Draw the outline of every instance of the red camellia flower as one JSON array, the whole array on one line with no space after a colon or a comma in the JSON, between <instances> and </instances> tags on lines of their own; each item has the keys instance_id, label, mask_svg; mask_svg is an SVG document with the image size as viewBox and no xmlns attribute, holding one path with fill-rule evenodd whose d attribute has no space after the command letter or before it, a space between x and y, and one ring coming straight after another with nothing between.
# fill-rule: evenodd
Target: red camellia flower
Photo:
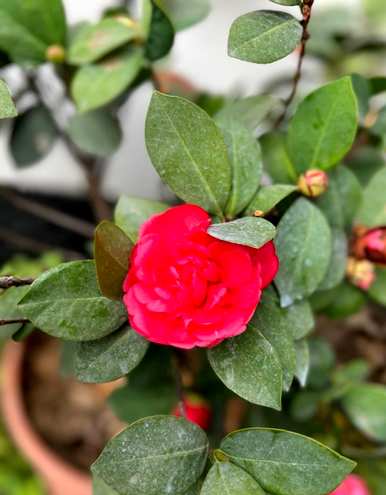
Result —
<instances>
[{"instance_id":1,"label":"red camellia flower","mask_svg":"<svg viewBox=\"0 0 386 495\"><path fill-rule=\"evenodd\" d=\"M186 417L188 420L196 424L205 430L208 430L209 428L212 416L212 410L209 403L199 396L195 394L188 394L184 399L184 405ZM178 404L173 411L172 414L177 417L181 417L181 412Z\"/></svg>"},{"instance_id":2,"label":"red camellia flower","mask_svg":"<svg viewBox=\"0 0 386 495\"><path fill-rule=\"evenodd\" d=\"M362 478L356 475L348 475L338 488L337 488L329 495L371 495L366 484Z\"/></svg>"},{"instance_id":3,"label":"red camellia flower","mask_svg":"<svg viewBox=\"0 0 386 495\"><path fill-rule=\"evenodd\" d=\"M353 253L357 258L361 259L365 258L377 264L386 265L386 226L372 229L359 231L357 236L354 240L353 245Z\"/></svg>"},{"instance_id":4,"label":"red camellia flower","mask_svg":"<svg viewBox=\"0 0 386 495\"><path fill-rule=\"evenodd\" d=\"M142 225L138 242L132 252L130 269L124 283L124 300L133 329L150 341L181 348L208 347L219 344L222 340L241 334L251 318L260 299L262 289L272 281L278 269L278 262L273 243L269 241L260 250L215 239L206 232L212 220L201 207L187 204L171 208L161 214L155 215Z\"/></svg>"}]
</instances>

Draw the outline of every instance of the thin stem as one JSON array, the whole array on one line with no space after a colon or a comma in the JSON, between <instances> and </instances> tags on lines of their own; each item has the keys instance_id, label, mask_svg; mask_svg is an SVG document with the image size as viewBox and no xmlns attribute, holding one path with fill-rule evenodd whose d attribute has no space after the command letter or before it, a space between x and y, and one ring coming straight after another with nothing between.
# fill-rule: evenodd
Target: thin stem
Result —
<instances>
[{"instance_id":1,"label":"thin stem","mask_svg":"<svg viewBox=\"0 0 386 495\"><path fill-rule=\"evenodd\" d=\"M31 285L35 279L31 278L21 278L13 276L3 276L1 277L0 278L0 289L7 289L13 287L18 287L22 286Z\"/></svg>"},{"instance_id":2,"label":"thin stem","mask_svg":"<svg viewBox=\"0 0 386 495\"><path fill-rule=\"evenodd\" d=\"M302 73L302 69L306 51L307 42L310 38L310 34L308 30L309 23L311 19L312 9L315 0L303 0L301 7L301 12L303 17L301 24L303 29L300 48L298 61L294 77L293 76L292 87L290 94L284 103L284 107L283 111L279 116L275 123L274 128L278 128L284 120L287 114L289 107L293 101L297 93L298 88Z\"/></svg>"},{"instance_id":3,"label":"thin stem","mask_svg":"<svg viewBox=\"0 0 386 495\"><path fill-rule=\"evenodd\" d=\"M184 389L182 375L182 369L181 356L179 352L175 350L173 357L174 372L175 376L176 393L179 403L179 408L181 416L186 417L186 411L184 397Z\"/></svg>"},{"instance_id":4,"label":"thin stem","mask_svg":"<svg viewBox=\"0 0 386 495\"><path fill-rule=\"evenodd\" d=\"M0 320L0 326L2 326L10 324L16 324L20 323L22 324L29 323L29 320L27 319L21 318L19 319L14 319L4 320Z\"/></svg>"}]
</instances>

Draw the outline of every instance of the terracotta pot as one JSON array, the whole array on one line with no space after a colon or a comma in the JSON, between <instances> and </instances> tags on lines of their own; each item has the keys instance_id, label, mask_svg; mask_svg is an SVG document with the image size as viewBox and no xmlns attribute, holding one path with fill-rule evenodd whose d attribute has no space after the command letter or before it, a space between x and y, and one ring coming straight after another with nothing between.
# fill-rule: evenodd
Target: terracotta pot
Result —
<instances>
[{"instance_id":1,"label":"terracotta pot","mask_svg":"<svg viewBox=\"0 0 386 495\"><path fill-rule=\"evenodd\" d=\"M1 374L2 382L1 405L5 423L16 444L46 484L49 495L92 495L92 483L90 477L68 464L49 448L34 430L26 413L22 392L22 366L25 347L23 343L10 342L4 348L2 357Z\"/></svg>"}]
</instances>

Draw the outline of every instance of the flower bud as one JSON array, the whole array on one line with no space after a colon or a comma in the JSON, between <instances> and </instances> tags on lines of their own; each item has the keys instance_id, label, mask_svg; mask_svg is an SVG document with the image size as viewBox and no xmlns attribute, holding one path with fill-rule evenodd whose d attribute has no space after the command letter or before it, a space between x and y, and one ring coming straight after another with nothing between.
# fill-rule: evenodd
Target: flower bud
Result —
<instances>
[{"instance_id":1,"label":"flower bud","mask_svg":"<svg viewBox=\"0 0 386 495\"><path fill-rule=\"evenodd\" d=\"M46 60L53 63L60 63L64 62L65 58L65 50L63 46L56 44L48 47L46 51Z\"/></svg>"},{"instance_id":2,"label":"flower bud","mask_svg":"<svg viewBox=\"0 0 386 495\"><path fill-rule=\"evenodd\" d=\"M347 278L349 279L352 284L365 291L369 289L375 280L375 270L374 266L370 261L366 260L360 260L350 257L348 260L346 271Z\"/></svg>"},{"instance_id":3,"label":"flower bud","mask_svg":"<svg viewBox=\"0 0 386 495\"><path fill-rule=\"evenodd\" d=\"M209 428L212 416L212 410L210 404L206 401L200 396L195 394L189 394L184 397L183 405L184 404L186 418L190 421L196 424L205 430L208 430ZM181 415L180 407L177 405L173 411L172 414L177 417L180 417Z\"/></svg>"},{"instance_id":4,"label":"flower bud","mask_svg":"<svg viewBox=\"0 0 386 495\"><path fill-rule=\"evenodd\" d=\"M312 169L307 171L299 177L298 184L298 188L300 192L304 195L308 197L318 197L326 191L328 187L328 178L327 174L323 171L318 169Z\"/></svg>"},{"instance_id":5,"label":"flower bud","mask_svg":"<svg viewBox=\"0 0 386 495\"><path fill-rule=\"evenodd\" d=\"M360 476L353 474L349 474L344 480L330 495L370 495L370 492L364 480Z\"/></svg>"},{"instance_id":6,"label":"flower bud","mask_svg":"<svg viewBox=\"0 0 386 495\"><path fill-rule=\"evenodd\" d=\"M356 230L357 235L352 244L352 251L355 257L359 259L366 259L376 264L386 265L386 227L381 227L368 230Z\"/></svg>"}]
</instances>

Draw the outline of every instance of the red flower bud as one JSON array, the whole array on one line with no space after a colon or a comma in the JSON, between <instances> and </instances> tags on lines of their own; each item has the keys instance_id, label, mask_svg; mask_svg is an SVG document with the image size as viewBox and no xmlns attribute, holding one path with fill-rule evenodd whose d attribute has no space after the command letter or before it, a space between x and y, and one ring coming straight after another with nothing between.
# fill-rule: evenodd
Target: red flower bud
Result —
<instances>
[{"instance_id":1,"label":"red flower bud","mask_svg":"<svg viewBox=\"0 0 386 495\"><path fill-rule=\"evenodd\" d=\"M356 238L354 240L352 247L352 251L355 257L359 259L366 259L378 264L386 265L386 227L381 227L368 230L358 229Z\"/></svg>"},{"instance_id":2,"label":"red flower bud","mask_svg":"<svg viewBox=\"0 0 386 495\"><path fill-rule=\"evenodd\" d=\"M195 394L189 394L184 397L184 401L183 401L185 410L186 418L190 421L196 424L205 430L208 430L211 422L212 414L212 410L210 404L201 397ZM172 414L177 417L180 417L181 415L180 407L177 405L173 411Z\"/></svg>"},{"instance_id":3,"label":"red flower bud","mask_svg":"<svg viewBox=\"0 0 386 495\"><path fill-rule=\"evenodd\" d=\"M307 171L299 177L298 184L298 188L300 192L304 195L308 197L318 197L326 191L328 187L328 178L327 174L323 171L318 169L312 169Z\"/></svg>"},{"instance_id":4,"label":"red flower bud","mask_svg":"<svg viewBox=\"0 0 386 495\"><path fill-rule=\"evenodd\" d=\"M346 274L351 283L356 286L363 290L367 291L375 280L375 270L374 266L370 261L366 260L358 260L354 258L349 258L347 263Z\"/></svg>"},{"instance_id":5,"label":"red flower bud","mask_svg":"<svg viewBox=\"0 0 386 495\"><path fill-rule=\"evenodd\" d=\"M60 63L64 62L65 58L65 49L60 45L56 44L48 47L46 51L46 60L53 63Z\"/></svg>"},{"instance_id":6,"label":"red flower bud","mask_svg":"<svg viewBox=\"0 0 386 495\"><path fill-rule=\"evenodd\" d=\"M346 476L345 480L329 495L370 495L370 492L364 480L360 476L353 474Z\"/></svg>"}]
</instances>

